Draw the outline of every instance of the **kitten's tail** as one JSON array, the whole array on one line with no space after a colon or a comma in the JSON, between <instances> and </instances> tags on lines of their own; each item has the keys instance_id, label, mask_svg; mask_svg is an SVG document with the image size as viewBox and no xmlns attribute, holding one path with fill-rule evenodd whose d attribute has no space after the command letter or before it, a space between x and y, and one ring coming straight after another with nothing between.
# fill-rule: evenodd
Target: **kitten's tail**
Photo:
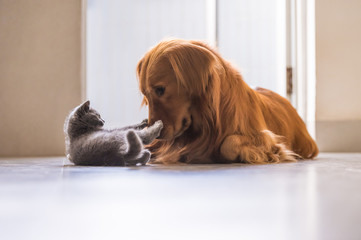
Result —
<instances>
[{"instance_id":1,"label":"kitten's tail","mask_svg":"<svg viewBox=\"0 0 361 240\"><path fill-rule=\"evenodd\" d=\"M132 130L131 130L126 133L126 137L128 144L128 149L126 150L126 154L123 156L127 159L132 159L137 157L142 150L143 149L143 145L142 142L135 132Z\"/></svg>"}]
</instances>

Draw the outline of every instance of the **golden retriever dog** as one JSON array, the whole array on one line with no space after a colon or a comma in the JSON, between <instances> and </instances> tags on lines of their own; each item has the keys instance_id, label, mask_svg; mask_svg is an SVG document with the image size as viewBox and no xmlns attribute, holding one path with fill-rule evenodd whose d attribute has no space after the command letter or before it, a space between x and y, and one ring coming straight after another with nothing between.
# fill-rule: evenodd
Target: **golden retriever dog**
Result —
<instances>
[{"instance_id":1,"label":"golden retriever dog","mask_svg":"<svg viewBox=\"0 0 361 240\"><path fill-rule=\"evenodd\" d=\"M143 103L149 107L149 125L158 120L163 120L164 127L158 139L148 146L153 155L153 163L162 163L166 164L177 163L274 163L289 161L294 161L300 158L313 158L319 153L315 142L310 136L304 123L288 100L269 90L261 88L254 90L247 85L238 71L212 48L202 42L176 39L162 41L148 52L139 62L137 68L140 89L144 97Z\"/></svg>"}]
</instances>

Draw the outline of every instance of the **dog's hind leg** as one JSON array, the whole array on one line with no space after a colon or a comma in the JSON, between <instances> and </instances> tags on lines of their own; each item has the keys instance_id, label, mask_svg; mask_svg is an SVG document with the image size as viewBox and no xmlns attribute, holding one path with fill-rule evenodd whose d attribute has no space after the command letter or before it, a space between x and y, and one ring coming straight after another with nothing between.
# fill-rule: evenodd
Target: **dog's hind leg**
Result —
<instances>
[{"instance_id":1,"label":"dog's hind leg","mask_svg":"<svg viewBox=\"0 0 361 240\"><path fill-rule=\"evenodd\" d=\"M261 132L256 136L232 135L226 137L222 144L220 148L220 152L222 157L229 162L256 163L273 163L289 161L295 161L299 156L293 152L287 149L287 148L280 140L278 136L269 131L266 130Z\"/></svg>"}]
</instances>

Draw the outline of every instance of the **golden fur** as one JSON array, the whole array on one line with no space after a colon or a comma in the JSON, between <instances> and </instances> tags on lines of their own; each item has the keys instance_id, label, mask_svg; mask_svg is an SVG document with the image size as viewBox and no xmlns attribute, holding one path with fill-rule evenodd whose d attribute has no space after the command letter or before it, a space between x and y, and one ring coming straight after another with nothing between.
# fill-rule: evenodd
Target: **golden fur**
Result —
<instances>
[{"instance_id":1,"label":"golden fur","mask_svg":"<svg viewBox=\"0 0 361 240\"><path fill-rule=\"evenodd\" d=\"M257 163L272 163L286 161L294 161L298 158L314 158L318 153L318 147L307 131L304 123L288 100L269 90L260 88L253 90L244 82L240 73L214 50L202 42L177 39L163 41L147 52L138 64L137 69L140 89L144 96L144 102L149 108L149 124L153 124L157 120L163 120L164 126L160 138L149 146L153 154L153 163L227 163L234 162Z\"/></svg>"}]
</instances>

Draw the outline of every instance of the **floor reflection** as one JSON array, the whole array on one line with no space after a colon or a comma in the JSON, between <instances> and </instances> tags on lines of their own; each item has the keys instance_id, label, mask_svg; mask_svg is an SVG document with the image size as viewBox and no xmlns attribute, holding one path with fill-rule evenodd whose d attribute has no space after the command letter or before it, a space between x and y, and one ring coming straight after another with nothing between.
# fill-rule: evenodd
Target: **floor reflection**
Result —
<instances>
[{"instance_id":1,"label":"floor reflection","mask_svg":"<svg viewBox=\"0 0 361 240\"><path fill-rule=\"evenodd\" d=\"M0 159L0 239L171 239L357 239L361 234L361 229L357 226L361 220L361 195L359 189L361 182L361 154L322 154L319 160L285 164L263 165L202 165L168 166L157 165L141 167L86 167L74 166L62 158L20 159Z\"/></svg>"}]
</instances>

